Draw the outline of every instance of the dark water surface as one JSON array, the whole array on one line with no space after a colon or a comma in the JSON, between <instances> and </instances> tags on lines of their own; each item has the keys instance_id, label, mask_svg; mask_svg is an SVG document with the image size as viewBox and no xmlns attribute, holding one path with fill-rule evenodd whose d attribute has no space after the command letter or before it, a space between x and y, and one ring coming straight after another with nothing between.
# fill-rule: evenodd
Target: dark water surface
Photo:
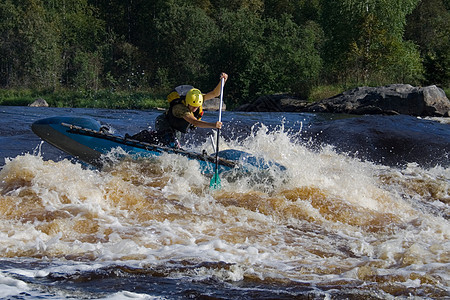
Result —
<instances>
[{"instance_id":1,"label":"dark water surface","mask_svg":"<svg viewBox=\"0 0 450 300\"><path fill-rule=\"evenodd\" d=\"M225 126L222 131L224 137L230 139L246 138L250 133L253 126L259 127L262 123L271 130L282 124L285 130L297 141L310 142L309 145L319 149L325 144L332 145L340 152L345 152L353 156L379 163L393 166L414 163L429 167L437 164L448 166L450 162L450 128L449 124L402 115L394 116L359 116L328 114L294 113L264 113L226 112L223 116ZM149 110L145 111L131 110L88 109L56 108L5 107L0 107L1 118L0 123L0 158L13 157L22 153L32 151L38 144L40 139L31 132L30 125L33 121L50 116L71 115L92 117L110 126L120 135L127 133L135 133L154 126L154 120L162 112L157 110ZM206 129L198 129L195 133L186 138L185 143L195 143L204 142L211 131ZM54 159L65 155L45 144L44 158ZM217 117L217 112L207 112L205 120L214 121ZM443 117L444 122L450 123Z\"/></svg>"},{"instance_id":2,"label":"dark water surface","mask_svg":"<svg viewBox=\"0 0 450 300\"><path fill-rule=\"evenodd\" d=\"M357 116L324 114L224 112L221 149L236 148L279 162L288 168L283 175L272 169L265 175L233 174L222 179L222 190L214 192L209 190L209 179L200 173L195 162L173 155L165 155L157 159L123 160L103 170L92 169L40 140L30 129L32 122L45 117L68 115L90 116L106 124L117 134L134 133L152 126L160 111L11 107L0 107L0 299L131 299L412 299L445 299L449 297L450 241L450 188L450 127L446 119L428 120L407 116ZM212 130L199 129L182 140L186 149L212 151L209 139ZM217 112L205 112L204 121L217 120Z\"/></svg>"}]
</instances>

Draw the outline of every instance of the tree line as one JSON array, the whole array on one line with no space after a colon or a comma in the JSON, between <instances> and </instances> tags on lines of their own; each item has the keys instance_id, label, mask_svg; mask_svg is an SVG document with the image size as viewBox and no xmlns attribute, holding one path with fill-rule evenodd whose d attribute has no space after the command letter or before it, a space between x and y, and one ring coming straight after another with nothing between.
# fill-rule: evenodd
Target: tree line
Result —
<instances>
[{"instance_id":1,"label":"tree line","mask_svg":"<svg viewBox=\"0 0 450 300\"><path fill-rule=\"evenodd\" d=\"M206 90L214 86L221 71L227 72L231 79L227 86L227 96L232 105L246 102L261 94L286 93L307 97L313 87L326 84L350 87L361 85L379 85L402 82L415 85L436 84L446 88L450 82L450 22L450 0L226 0L0 0L0 87L4 89L19 89L24 88L49 90L68 89L91 91L106 90L116 91L137 90L168 91L178 84L191 84Z\"/></svg>"}]
</instances>

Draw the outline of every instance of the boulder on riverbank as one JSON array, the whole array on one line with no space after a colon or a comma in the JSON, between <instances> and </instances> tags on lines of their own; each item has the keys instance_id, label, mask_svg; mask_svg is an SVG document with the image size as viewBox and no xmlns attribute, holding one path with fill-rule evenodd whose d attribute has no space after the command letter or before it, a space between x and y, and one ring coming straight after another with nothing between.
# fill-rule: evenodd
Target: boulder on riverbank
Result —
<instances>
[{"instance_id":1,"label":"boulder on riverbank","mask_svg":"<svg viewBox=\"0 0 450 300\"><path fill-rule=\"evenodd\" d=\"M49 107L49 105L44 99L40 98L37 99L32 103L27 106L34 107Z\"/></svg>"},{"instance_id":2,"label":"boulder on riverbank","mask_svg":"<svg viewBox=\"0 0 450 300\"><path fill-rule=\"evenodd\" d=\"M245 111L271 111L304 112L342 113L351 114L376 114L395 115L400 114L418 116L450 117L450 101L446 96L444 91L434 85L425 87L414 87L408 84L394 84L392 85L377 87L360 87L345 92L330 98L313 103L308 103L304 100L294 99L284 95L264 96L249 104L244 105L238 108L238 110Z\"/></svg>"},{"instance_id":3,"label":"boulder on riverbank","mask_svg":"<svg viewBox=\"0 0 450 300\"><path fill-rule=\"evenodd\" d=\"M279 94L275 95L267 95L259 97L251 103L245 104L236 109L237 111L270 112L303 112L308 104L308 101L292 97L292 96L284 94Z\"/></svg>"},{"instance_id":4,"label":"boulder on riverbank","mask_svg":"<svg viewBox=\"0 0 450 300\"><path fill-rule=\"evenodd\" d=\"M218 111L220 106L220 99L218 98L214 98L203 102L202 108L204 109L202 110L214 111ZM222 107L222 111L224 111L226 110L226 106L225 102L223 102Z\"/></svg>"},{"instance_id":5,"label":"boulder on riverbank","mask_svg":"<svg viewBox=\"0 0 450 300\"><path fill-rule=\"evenodd\" d=\"M400 114L418 116L449 116L450 112L450 101L446 96L444 91L434 85L425 87L414 87L408 84L396 84L392 85L379 87L360 87L340 94L331 98L325 99L308 106L305 111L314 112L326 112L356 114Z\"/></svg>"}]
</instances>

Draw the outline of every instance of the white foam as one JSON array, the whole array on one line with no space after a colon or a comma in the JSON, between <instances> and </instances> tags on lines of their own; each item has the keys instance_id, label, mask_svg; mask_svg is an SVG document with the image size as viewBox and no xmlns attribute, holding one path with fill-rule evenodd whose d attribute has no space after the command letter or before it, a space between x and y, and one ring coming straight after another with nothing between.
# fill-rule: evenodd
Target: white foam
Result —
<instances>
[{"instance_id":1,"label":"white foam","mask_svg":"<svg viewBox=\"0 0 450 300\"><path fill-rule=\"evenodd\" d=\"M88 170L68 161L44 162L39 156L25 155L8 161L0 173L2 194L15 201L22 210L21 215L4 215L0 220L0 253L4 256L46 257L52 259L67 257L71 263L59 267L68 274L77 268L94 268L118 262L128 265L164 265L171 261L208 262L224 262L232 266L228 268L198 268L193 276L213 276L233 281L242 280L247 274L261 278L273 277L307 281L341 279L355 280L355 268L368 261L377 261L390 272L412 272L408 267L412 264L423 265L425 272L442 273L437 265L443 262L450 248L448 241L449 221L430 207L448 210L448 204L437 199L430 201L412 189L406 189L411 181L425 179L437 184L441 199L448 197L450 168L436 167L428 170L412 165L402 170L380 166L336 153L330 146L315 152L302 144L292 142L290 136L281 130L268 132L264 127L242 142L226 141L223 146L245 151L278 162L286 167L287 176L280 176L275 169L269 171L272 181L257 182L249 175L233 178L222 177L222 190L209 192L209 178L201 174L198 163L184 157L168 154L150 162L133 162L103 171ZM301 188L315 189L317 198L323 197L324 203L313 203L314 199L288 198L285 193L294 193ZM376 228L369 228L371 224L361 224L375 215L379 215L381 220ZM349 214L348 218L342 218L339 211L329 211L327 206L329 202L338 204L335 209ZM41 277L54 270L42 270L37 274L24 270L23 275ZM90 264L71 265L73 259L92 259ZM352 220L351 209L359 212L361 216L358 220ZM382 178L395 178L398 182L385 184ZM336 270L352 270L345 276ZM402 266L408 254L412 261ZM420 244L414 245L416 239L420 239Z\"/></svg>"},{"instance_id":2,"label":"white foam","mask_svg":"<svg viewBox=\"0 0 450 300\"><path fill-rule=\"evenodd\" d=\"M115 293L111 295L104 297L98 299L116 300L133 299L167 299L166 297L154 296L146 295L148 294L136 293L127 291L123 291L121 292Z\"/></svg>"},{"instance_id":3,"label":"white foam","mask_svg":"<svg viewBox=\"0 0 450 300\"><path fill-rule=\"evenodd\" d=\"M30 289L26 283L22 281L15 279L0 273L0 297L3 298L20 295L22 292L27 291Z\"/></svg>"}]
</instances>

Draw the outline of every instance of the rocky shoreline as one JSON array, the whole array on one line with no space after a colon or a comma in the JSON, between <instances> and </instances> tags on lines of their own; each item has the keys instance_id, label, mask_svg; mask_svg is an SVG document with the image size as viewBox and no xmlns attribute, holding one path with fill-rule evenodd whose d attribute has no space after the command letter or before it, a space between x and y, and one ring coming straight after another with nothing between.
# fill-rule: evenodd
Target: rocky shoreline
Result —
<instances>
[{"instance_id":1,"label":"rocky shoreline","mask_svg":"<svg viewBox=\"0 0 450 300\"><path fill-rule=\"evenodd\" d=\"M361 115L368 114L399 115L408 115L426 117L450 117L450 102L445 93L442 89L434 85L423 87L415 87L408 84L394 84L392 85L377 87L359 87L342 93L333 97L311 103L306 100L298 99L291 96L282 94L262 96L251 103L243 105L237 108L236 111L276 112L301 112L340 113Z\"/></svg>"}]
</instances>

